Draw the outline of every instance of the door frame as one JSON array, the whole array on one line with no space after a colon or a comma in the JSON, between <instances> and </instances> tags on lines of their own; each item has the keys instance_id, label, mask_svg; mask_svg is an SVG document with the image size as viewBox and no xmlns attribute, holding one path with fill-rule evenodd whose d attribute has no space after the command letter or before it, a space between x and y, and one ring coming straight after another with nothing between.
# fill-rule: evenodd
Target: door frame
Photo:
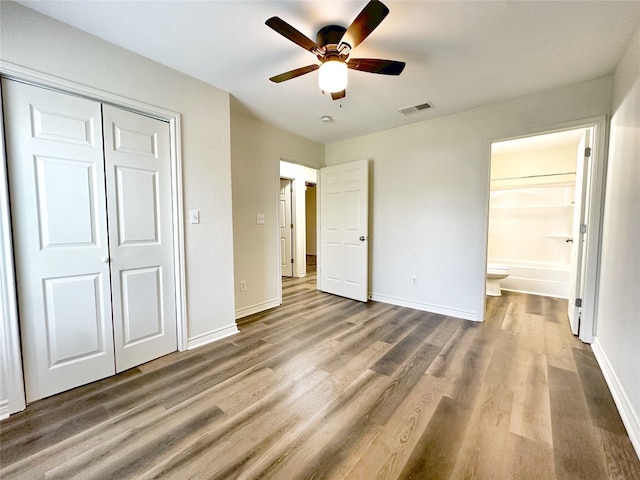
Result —
<instances>
[{"instance_id":1,"label":"door frame","mask_svg":"<svg viewBox=\"0 0 640 480\"><path fill-rule=\"evenodd\" d=\"M489 143L489 156L491 149L491 144L497 142L583 128L593 128L590 182L591 186L588 197L587 236L586 244L583 254L585 259L583 300L580 327L578 336L581 341L589 344L593 342L597 326L597 298L599 282L602 228L607 160L606 151L608 139L608 115L601 115L528 130L513 136L492 139ZM488 256L488 235L490 191L490 175L491 161L489 157L486 181L485 222L484 250L485 258L485 273ZM486 283L485 281L482 311L484 320L486 313Z\"/></svg>"},{"instance_id":2,"label":"door frame","mask_svg":"<svg viewBox=\"0 0 640 480\"><path fill-rule=\"evenodd\" d=\"M8 180L4 140L4 124L2 112L0 109L0 238L0 314L5 320L0 323L0 419L7 418L10 414L23 410L26 406L19 329L19 323L17 305L17 294L15 281L12 242L12 230L8 190ZM0 84L0 108L2 104L2 89Z\"/></svg>"},{"instance_id":3,"label":"door frame","mask_svg":"<svg viewBox=\"0 0 640 480\"><path fill-rule=\"evenodd\" d=\"M164 121L168 122L170 133L170 147L172 206L172 220L174 255L174 278L176 294L176 312L177 346L179 352L187 349L187 318L185 293L186 287L183 206L181 140L181 117L179 113L135 100L116 94L77 83L5 61L0 61L0 76L36 86L101 102ZM14 268L11 226L5 211L10 212L8 200L8 184L6 180L6 160L4 156L4 129L2 129L2 165L0 165L0 208L3 220L0 226L0 257L6 268L0 274L0 297L2 301L2 310L7 320L0 327L0 357L7 371L2 373L7 383L0 392L0 417L25 409L24 385L20 345L18 337L19 327L16 300L15 280L12 273Z\"/></svg>"},{"instance_id":4,"label":"door frame","mask_svg":"<svg viewBox=\"0 0 640 480\"><path fill-rule=\"evenodd\" d=\"M291 263L291 279L296 277L295 265L297 264L296 259L296 222L294 222L296 209L295 208L296 201L294 183L296 179L285 176L281 176L279 179L280 181L284 180L289 182L289 207L291 219L290 223L294 224L293 228L289 227L290 233L290 240L289 245L292 262ZM278 249L279 254L278 259L278 264L282 266L281 249ZM280 223L280 208L278 208L278 223ZM280 241L280 231L278 237ZM283 276L280 270L281 277Z\"/></svg>"},{"instance_id":5,"label":"door frame","mask_svg":"<svg viewBox=\"0 0 640 480\"><path fill-rule=\"evenodd\" d=\"M292 219L294 226L292 230L292 254L294 261L293 278L301 278L306 276L306 239L299 239L300 231L306 233L306 210L298 203L305 202L304 190L299 187L307 182L318 183L319 168L300 158L287 154L279 154L277 158L278 173L274 199L275 216L278 215L280 199L280 179L289 179L292 183ZM273 231L275 242L275 249L274 253L277 263L277 269L273 273L273 281L278 285L278 295L275 306L283 303L280 249L280 234L278 222L274 222L275 227Z\"/></svg>"}]
</instances>

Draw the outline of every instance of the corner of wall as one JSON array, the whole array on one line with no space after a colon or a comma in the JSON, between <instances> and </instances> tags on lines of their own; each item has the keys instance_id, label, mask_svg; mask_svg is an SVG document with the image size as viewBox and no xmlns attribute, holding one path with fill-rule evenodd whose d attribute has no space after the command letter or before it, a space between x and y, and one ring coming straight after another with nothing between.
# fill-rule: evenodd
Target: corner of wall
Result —
<instances>
[{"instance_id":1,"label":"corner of wall","mask_svg":"<svg viewBox=\"0 0 640 480\"><path fill-rule=\"evenodd\" d=\"M640 421L631 401L627 395L624 387L617 375L614 368L596 337L591 346L595 357L606 381L627 432L639 458L640 456Z\"/></svg>"}]
</instances>

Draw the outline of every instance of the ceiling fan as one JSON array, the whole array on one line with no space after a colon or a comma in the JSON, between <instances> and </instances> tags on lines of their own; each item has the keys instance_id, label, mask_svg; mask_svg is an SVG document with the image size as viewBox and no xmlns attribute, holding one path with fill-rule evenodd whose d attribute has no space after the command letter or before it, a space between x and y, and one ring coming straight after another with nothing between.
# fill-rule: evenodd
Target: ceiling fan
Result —
<instances>
[{"instance_id":1,"label":"ceiling fan","mask_svg":"<svg viewBox=\"0 0 640 480\"><path fill-rule=\"evenodd\" d=\"M389 9L381 2L377 0L371 0L358 15L348 28L335 25L329 25L320 29L317 34L316 43L283 20L275 16L268 19L265 23L278 33L315 55L321 63L309 65L286 72L270 78L272 82L279 83L314 71L319 69L319 85L322 91L331 93L332 99L337 100L346 97L347 70L352 69L365 72L389 75L400 75L405 66L405 62L380 59L356 58L348 59L351 51L367 38L389 13Z\"/></svg>"}]
</instances>

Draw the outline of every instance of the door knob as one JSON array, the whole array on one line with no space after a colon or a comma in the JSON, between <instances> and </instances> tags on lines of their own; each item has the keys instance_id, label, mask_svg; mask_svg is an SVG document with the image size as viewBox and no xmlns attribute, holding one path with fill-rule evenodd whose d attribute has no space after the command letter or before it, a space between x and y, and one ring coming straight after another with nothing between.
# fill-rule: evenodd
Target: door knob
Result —
<instances>
[{"instance_id":1,"label":"door knob","mask_svg":"<svg viewBox=\"0 0 640 480\"><path fill-rule=\"evenodd\" d=\"M104 263L109 263L109 259L110 260L108 256L105 256L101 257L101 262Z\"/></svg>"},{"instance_id":2,"label":"door knob","mask_svg":"<svg viewBox=\"0 0 640 480\"><path fill-rule=\"evenodd\" d=\"M359 239L361 241L365 241L366 239L366 237L364 236L360 236Z\"/></svg>"},{"instance_id":3,"label":"door knob","mask_svg":"<svg viewBox=\"0 0 640 480\"><path fill-rule=\"evenodd\" d=\"M573 238L566 238L565 241L567 243L573 243Z\"/></svg>"}]
</instances>

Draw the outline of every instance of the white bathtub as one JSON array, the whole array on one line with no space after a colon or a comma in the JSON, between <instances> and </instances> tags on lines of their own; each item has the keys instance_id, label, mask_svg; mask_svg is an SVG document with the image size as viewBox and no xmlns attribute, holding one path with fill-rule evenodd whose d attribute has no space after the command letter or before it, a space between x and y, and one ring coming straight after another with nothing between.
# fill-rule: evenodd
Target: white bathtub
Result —
<instances>
[{"instance_id":1,"label":"white bathtub","mask_svg":"<svg viewBox=\"0 0 640 480\"><path fill-rule=\"evenodd\" d=\"M569 286L570 274L568 266L535 262L525 262L511 259L490 257L487 262L504 265L510 267L510 276L500 281L501 289L506 290L562 298L568 298L569 294Z\"/></svg>"}]
</instances>

